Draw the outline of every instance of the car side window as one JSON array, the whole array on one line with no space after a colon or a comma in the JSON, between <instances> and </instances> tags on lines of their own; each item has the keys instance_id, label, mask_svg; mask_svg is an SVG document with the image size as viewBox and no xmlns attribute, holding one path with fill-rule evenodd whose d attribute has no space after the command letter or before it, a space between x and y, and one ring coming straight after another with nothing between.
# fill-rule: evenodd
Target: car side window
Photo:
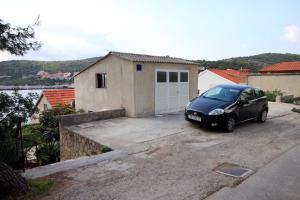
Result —
<instances>
[{"instance_id":1,"label":"car side window","mask_svg":"<svg viewBox=\"0 0 300 200\"><path fill-rule=\"evenodd\" d=\"M241 94L241 98L240 96L241 101L249 101L254 99L255 98L254 93L255 92L251 89L248 89L244 90Z\"/></svg>"},{"instance_id":2,"label":"car side window","mask_svg":"<svg viewBox=\"0 0 300 200\"><path fill-rule=\"evenodd\" d=\"M257 99L258 98L265 96L264 92L261 90L257 89L253 90L255 91L255 95Z\"/></svg>"}]
</instances>

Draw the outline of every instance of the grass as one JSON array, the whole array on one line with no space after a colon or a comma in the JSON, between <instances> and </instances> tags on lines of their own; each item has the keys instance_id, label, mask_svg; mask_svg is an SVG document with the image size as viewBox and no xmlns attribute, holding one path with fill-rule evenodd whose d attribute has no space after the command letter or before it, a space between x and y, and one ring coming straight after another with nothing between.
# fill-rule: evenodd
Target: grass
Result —
<instances>
[{"instance_id":1,"label":"grass","mask_svg":"<svg viewBox=\"0 0 300 200\"><path fill-rule=\"evenodd\" d=\"M293 108L292 111L295 112L300 113L300 108Z\"/></svg>"},{"instance_id":2,"label":"grass","mask_svg":"<svg viewBox=\"0 0 300 200\"><path fill-rule=\"evenodd\" d=\"M103 145L101 145L100 148L101 153L104 153L112 151L112 149L107 146Z\"/></svg>"},{"instance_id":3,"label":"grass","mask_svg":"<svg viewBox=\"0 0 300 200\"><path fill-rule=\"evenodd\" d=\"M47 194L49 192L50 188L52 188L54 184L54 181L50 180L40 179L33 179L28 181L30 189L29 195L35 196L39 196Z\"/></svg>"}]
</instances>

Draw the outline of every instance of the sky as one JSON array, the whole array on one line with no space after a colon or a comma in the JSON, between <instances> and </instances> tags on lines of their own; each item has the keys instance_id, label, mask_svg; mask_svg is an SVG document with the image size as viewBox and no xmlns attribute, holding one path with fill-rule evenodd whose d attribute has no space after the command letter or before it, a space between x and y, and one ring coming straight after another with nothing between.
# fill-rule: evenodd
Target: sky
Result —
<instances>
[{"instance_id":1,"label":"sky","mask_svg":"<svg viewBox=\"0 0 300 200\"><path fill-rule=\"evenodd\" d=\"M0 18L5 21L17 26L24 26L34 23L40 14L41 23L36 29L36 39L42 42L42 48L38 51L30 51L24 56L13 56L6 52L0 52L0 60L22 59L39 60L68 60L102 56L111 51L115 51L179 57L189 59L218 60L233 57L253 55L263 53L295 53L300 54L300 1L294 0L174 0L81 0L0 0Z\"/></svg>"}]
</instances>

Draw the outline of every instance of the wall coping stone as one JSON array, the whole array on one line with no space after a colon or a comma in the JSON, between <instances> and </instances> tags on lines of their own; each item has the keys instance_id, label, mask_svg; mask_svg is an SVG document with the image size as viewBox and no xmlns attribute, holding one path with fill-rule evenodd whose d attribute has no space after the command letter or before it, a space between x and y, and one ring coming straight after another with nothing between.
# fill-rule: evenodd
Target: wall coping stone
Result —
<instances>
[{"instance_id":1,"label":"wall coping stone","mask_svg":"<svg viewBox=\"0 0 300 200\"><path fill-rule=\"evenodd\" d=\"M81 167L90 165L105 161L111 161L119 159L125 158L129 155L126 151L118 150L114 150L114 151L92 156L86 156L78 158L59 162L48 165L38 167L27 170L23 173L21 175L28 179L33 179L50 175L55 173L62 172L74 169Z\"/></svg>"},{"instance_id":2,"label":"wall coping stone","mask_svg":"<svg viewBox=\"0 0 300 200\"><path fill-rule=\"evenodd\" d=\"M124 108L120 108L122 109L115 109L102 111L96 112L92 112L76 114L64 115L58 117L60 126L68 126L75 125L83 123L87 123L89 122L101 120L108 119L112 118L125 117L125 113L126 113Z\"/></svg>"},{"instance_id":3,"label":"wall coping stone","mask_svg":"<svg viewBox=\"0 0 300 200\"><path fill-rule=\"evenodd\" d=\"M252 73L247 76L284 76L289 75L287 76L294 75L299 76L300 74L300 73Z\"/></svg>"}]
</instances>

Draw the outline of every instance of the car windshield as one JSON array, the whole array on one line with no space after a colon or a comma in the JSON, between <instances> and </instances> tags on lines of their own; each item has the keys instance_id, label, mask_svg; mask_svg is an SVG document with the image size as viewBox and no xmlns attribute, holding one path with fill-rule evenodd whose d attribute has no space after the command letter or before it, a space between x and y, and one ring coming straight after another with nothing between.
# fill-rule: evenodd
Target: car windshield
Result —
<instances>
[{"instance_id":1,"label":"car windshield","mask_svg":"<svg viewBox=\"0 0 300 200\"><path fill-rule=\"evenodd\" d=\"M231 88L221 87L217 86L217 87L212 88L205 92L202 96L202 97L207 98L223 101L230 102L235 101L238 97L240 93L240 91L236 89Z\"/></svg>"}]
</instances>

